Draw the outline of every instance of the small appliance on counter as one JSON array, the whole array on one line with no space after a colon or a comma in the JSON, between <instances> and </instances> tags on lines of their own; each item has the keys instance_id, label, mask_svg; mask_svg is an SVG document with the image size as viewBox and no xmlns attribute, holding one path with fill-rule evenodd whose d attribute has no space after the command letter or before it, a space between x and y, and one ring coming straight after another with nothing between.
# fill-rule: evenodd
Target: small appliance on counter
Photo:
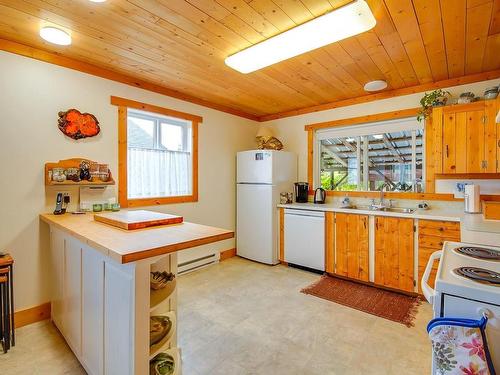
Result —
<instances>
[{"instance_id":1,"label":"small appliance on counter","mask_svg":"<svg viewBox=\"0 0 500 375\"><path fill-rule=\"evenodd\" d=\"M295 185L295 201L298 203L306 203L308 202L308 198L309 184L306 182L297 182L293 185Z\"/></svg>"},{"instance_id":2,"label":"small appliance on counter","mask_svg":"<svg viewBox=\"0 0 500 375\"><path fill-rule=\"evenodd\" d=\"M326 200L326 191L322 188L318 188L315 190L314 199L314 203L317 204L324 204Z\"/></svg>"},{"instance_id":3,"label":"small appliance on counter","mask_svg":"<svg viewBox=\"0 0 500 375\"><path fill-rule=\"evenodd\" d=\"M464 186L464 211L467 213L481 213L480 190L480 185L469 184Z\"/></svg>"}]
</instances>

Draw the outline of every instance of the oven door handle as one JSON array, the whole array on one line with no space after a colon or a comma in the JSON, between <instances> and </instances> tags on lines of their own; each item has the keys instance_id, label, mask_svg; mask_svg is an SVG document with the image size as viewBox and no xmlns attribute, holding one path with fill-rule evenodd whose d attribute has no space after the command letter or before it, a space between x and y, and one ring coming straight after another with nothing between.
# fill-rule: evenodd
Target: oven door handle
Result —
<instances>
[{"instance_id":1,"label":"oven door handle","mask_svg":"<svg viewBox=\"0 0 500 375\"><path fill-rule=\"evenodd\" d=\"M440 259L443 251L437 251L432 253L429 259L424 272L421 282L421 287L423 294L428 302L432 305L434 301L434 298L436 294L435 290L428 284L428 280L430 276L434 262Z\"/></svg>"}]
</instances>

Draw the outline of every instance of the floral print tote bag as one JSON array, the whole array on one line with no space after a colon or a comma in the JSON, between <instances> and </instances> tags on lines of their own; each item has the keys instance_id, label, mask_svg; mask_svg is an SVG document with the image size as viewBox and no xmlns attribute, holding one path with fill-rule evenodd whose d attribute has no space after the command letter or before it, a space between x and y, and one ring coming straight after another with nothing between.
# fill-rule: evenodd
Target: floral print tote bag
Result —
<instances>
[{"instance_id":1,"label":"floral print tote bag","mask_svg":"<svg viewBox=\"0 0 500 375\"><path fill-rule=\"evenodd\" d=\"M428 333L432 342L434 366L436 370L435 375L495 375L495 371L493 367L487 345L485 330L488 318L484 317L479 320L470 319L448 318L437 318L430 321L427 328Z\"/></svg>"}]
</instances>

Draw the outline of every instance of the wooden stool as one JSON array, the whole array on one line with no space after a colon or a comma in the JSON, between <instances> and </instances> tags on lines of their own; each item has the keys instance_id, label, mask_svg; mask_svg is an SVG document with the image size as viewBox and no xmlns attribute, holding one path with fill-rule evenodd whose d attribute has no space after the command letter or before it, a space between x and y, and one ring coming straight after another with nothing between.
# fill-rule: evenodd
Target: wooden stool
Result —
<instances>
[{"instance_id":1,"label":"wooden stool","mask_svg":"<svg viewBox=\"0 0 500 375\"><path fill-rule=\"evenodd\" d=\"M8 273L8 291L10 295L9 304L10 309L8 314L9 318L9 325L11 329L11 333L10 335L11 341L11 345L9 342L9 346L15 346L15 333L14 310L14 297L13 274L13 267L14 261L10 254L5 255L0 257L0 268L7 268L9 272Z\"/></svg>"},{"instance_id":2,"label":"wooden stool","mask_svg":"<svg viewBox=\"0 0 500 375\"><path fill-rule=\"evenodd\" d=\"M11 315L10 311L9 278L9 268L0 268L0 340L1 340L4 352L5 353L10 349L11 339L11 329L10 325L11 321L10 315Z\"/></svg>"}]
</instances>

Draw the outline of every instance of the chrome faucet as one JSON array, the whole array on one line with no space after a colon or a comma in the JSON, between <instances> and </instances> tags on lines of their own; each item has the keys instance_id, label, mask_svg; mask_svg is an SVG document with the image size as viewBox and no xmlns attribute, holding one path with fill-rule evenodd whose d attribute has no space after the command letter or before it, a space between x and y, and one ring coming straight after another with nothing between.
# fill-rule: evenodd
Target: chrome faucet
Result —
<instances>
[{"instance_id":1,"label":"chrome faucet","mask_svg":"<svg viewBox=\"0 0 500 375\"><path fill-rule=\"evenodd\" d=\"M390 188L391 186L388 182L384 182L381 187L380 190L380 203L379 203L381 207L385 207L384 200L384 189L388 187Z\"/></svg>"}]
</instances>

